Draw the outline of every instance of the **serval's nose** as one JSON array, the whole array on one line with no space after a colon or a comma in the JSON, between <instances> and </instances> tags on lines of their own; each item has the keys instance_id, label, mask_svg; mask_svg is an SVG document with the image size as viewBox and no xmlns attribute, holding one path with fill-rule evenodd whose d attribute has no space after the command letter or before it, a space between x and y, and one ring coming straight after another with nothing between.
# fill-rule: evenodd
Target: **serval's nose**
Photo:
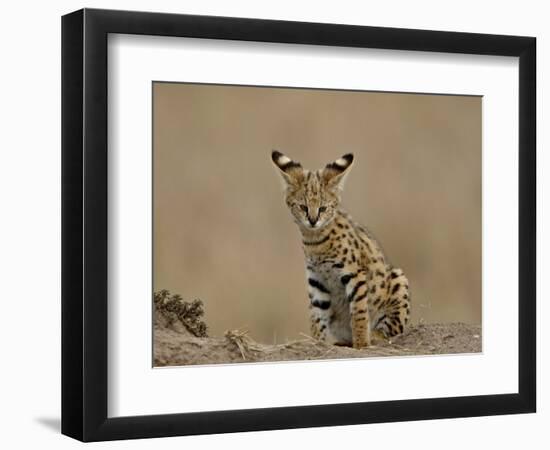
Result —
<instances>
[{"instance_id":1,"label":"serval's nose","mask_svg":"<svg viewBox=\"0 0 550 450\"><path fill-rule=\"evenodd\" d=\"M308 215L308 220L311 225L311 226L315 226L315 225L317 222L317 218L313 218Z\"/></svg>"}]
</instances>

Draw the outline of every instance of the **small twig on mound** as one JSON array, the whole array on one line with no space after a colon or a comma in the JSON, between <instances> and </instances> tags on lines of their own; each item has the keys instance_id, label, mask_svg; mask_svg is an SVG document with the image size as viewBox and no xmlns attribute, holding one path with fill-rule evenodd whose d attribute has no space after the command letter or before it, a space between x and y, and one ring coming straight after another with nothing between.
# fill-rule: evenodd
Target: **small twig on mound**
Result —
<instances>
[{"instance_id":1,"label":"small twig on mound","mask_svg":"<svg viewBox=\"0 0 550 450\"><path fill-rule=\"evenodd\" d=\"M242 356L243 360L247 361L247 354L251 352L258 352L262 351L262 347L253 340L248 334L248 330L227 330L224 335L227 340L237 346Z\"/></svg>"},{"instance_id":2,"label":"small twig on mound","mask_svg":"<svg viewBox=\"0 0 550 450\"><path fill-rule=\"evenodd\" d=\"M314 343L318 343L322 342L320 340L313 337L305 333L300 332L299 334L304 337L309 341Z\"/></svg>"}]
</instances>

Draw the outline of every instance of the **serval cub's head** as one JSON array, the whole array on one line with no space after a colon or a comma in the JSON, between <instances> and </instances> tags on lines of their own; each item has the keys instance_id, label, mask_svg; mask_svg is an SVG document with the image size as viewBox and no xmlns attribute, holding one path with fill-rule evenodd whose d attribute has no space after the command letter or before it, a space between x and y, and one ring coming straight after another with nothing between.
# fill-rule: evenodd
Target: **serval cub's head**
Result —
<instances>
[{"instance_id":1,"label":"serval cub's head","mask_svg":"<svg viewBox=\"0 0 550 450\"><path fill-rule=\"evenodd\" d=\"M302 227L309 229L319 229L330 223L335 217L340 201L340 195L345 177L349 172L353 162L353 154L347 154L328 164L322 169L315 171L304 170L299 162L294 161L275 149L272 153L272 159L282 178L285 191L285 201L297 224Z\"/></svg>"}]
</instances>

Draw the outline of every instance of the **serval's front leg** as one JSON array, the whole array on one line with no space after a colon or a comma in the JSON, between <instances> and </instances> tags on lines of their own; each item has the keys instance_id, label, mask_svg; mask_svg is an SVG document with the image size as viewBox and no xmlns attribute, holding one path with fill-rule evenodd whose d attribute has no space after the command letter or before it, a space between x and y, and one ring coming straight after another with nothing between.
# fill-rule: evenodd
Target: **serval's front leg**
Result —
<instances>
[{"instance_id":1,"label":"serval's front leg","mask_svg":"<svg viewBox=\"0 0 550 450\"><path fill-rule=\"evenodd\" d=\"M345 274L341 278L342 282L345 286L346 296L349 306L351 321L352 343L354 348L358 348L368 347L371 343L369 316L367 305L368 290L367 279L367 273L363 270L356 271L358 272Z\"/></svg>"},{"instance_id":2,"label":"serval's front leg","mask_svg":"<svg viewBox=\"0 0 550 450\"><path fill-rule=\"evenodd\" d=\"M323 341L328 342L330 341L329 330L331 310L331 304L330 291L315 273L311 272L307 272L308 291L308 295L310 303L309 307L310 311L310 325L312 336L317 339Z\"/></svg>"}]
</instances>

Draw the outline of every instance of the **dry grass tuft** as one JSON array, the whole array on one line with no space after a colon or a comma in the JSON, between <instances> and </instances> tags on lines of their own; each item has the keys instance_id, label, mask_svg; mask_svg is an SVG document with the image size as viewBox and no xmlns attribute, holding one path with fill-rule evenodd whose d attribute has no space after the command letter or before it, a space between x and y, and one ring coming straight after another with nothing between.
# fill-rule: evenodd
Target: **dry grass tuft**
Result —
<instances>
[{"instance_id":1,"label":"dry grass tuft","mask_svg":"<svg viewBox=\"0 0 550 450\"><path fill-rule=\"evenodd\" d=\"M201 319L204 315L204 306L202 300L196 299L191 302L185 302L179 294L172 294L167 290L162 290L154 294L155 315L161 314L164 318L167 326L173 325L176 321L180 321L193 336L200 337L208 337L206 323Z\"/></svg>"}]
</instances>

